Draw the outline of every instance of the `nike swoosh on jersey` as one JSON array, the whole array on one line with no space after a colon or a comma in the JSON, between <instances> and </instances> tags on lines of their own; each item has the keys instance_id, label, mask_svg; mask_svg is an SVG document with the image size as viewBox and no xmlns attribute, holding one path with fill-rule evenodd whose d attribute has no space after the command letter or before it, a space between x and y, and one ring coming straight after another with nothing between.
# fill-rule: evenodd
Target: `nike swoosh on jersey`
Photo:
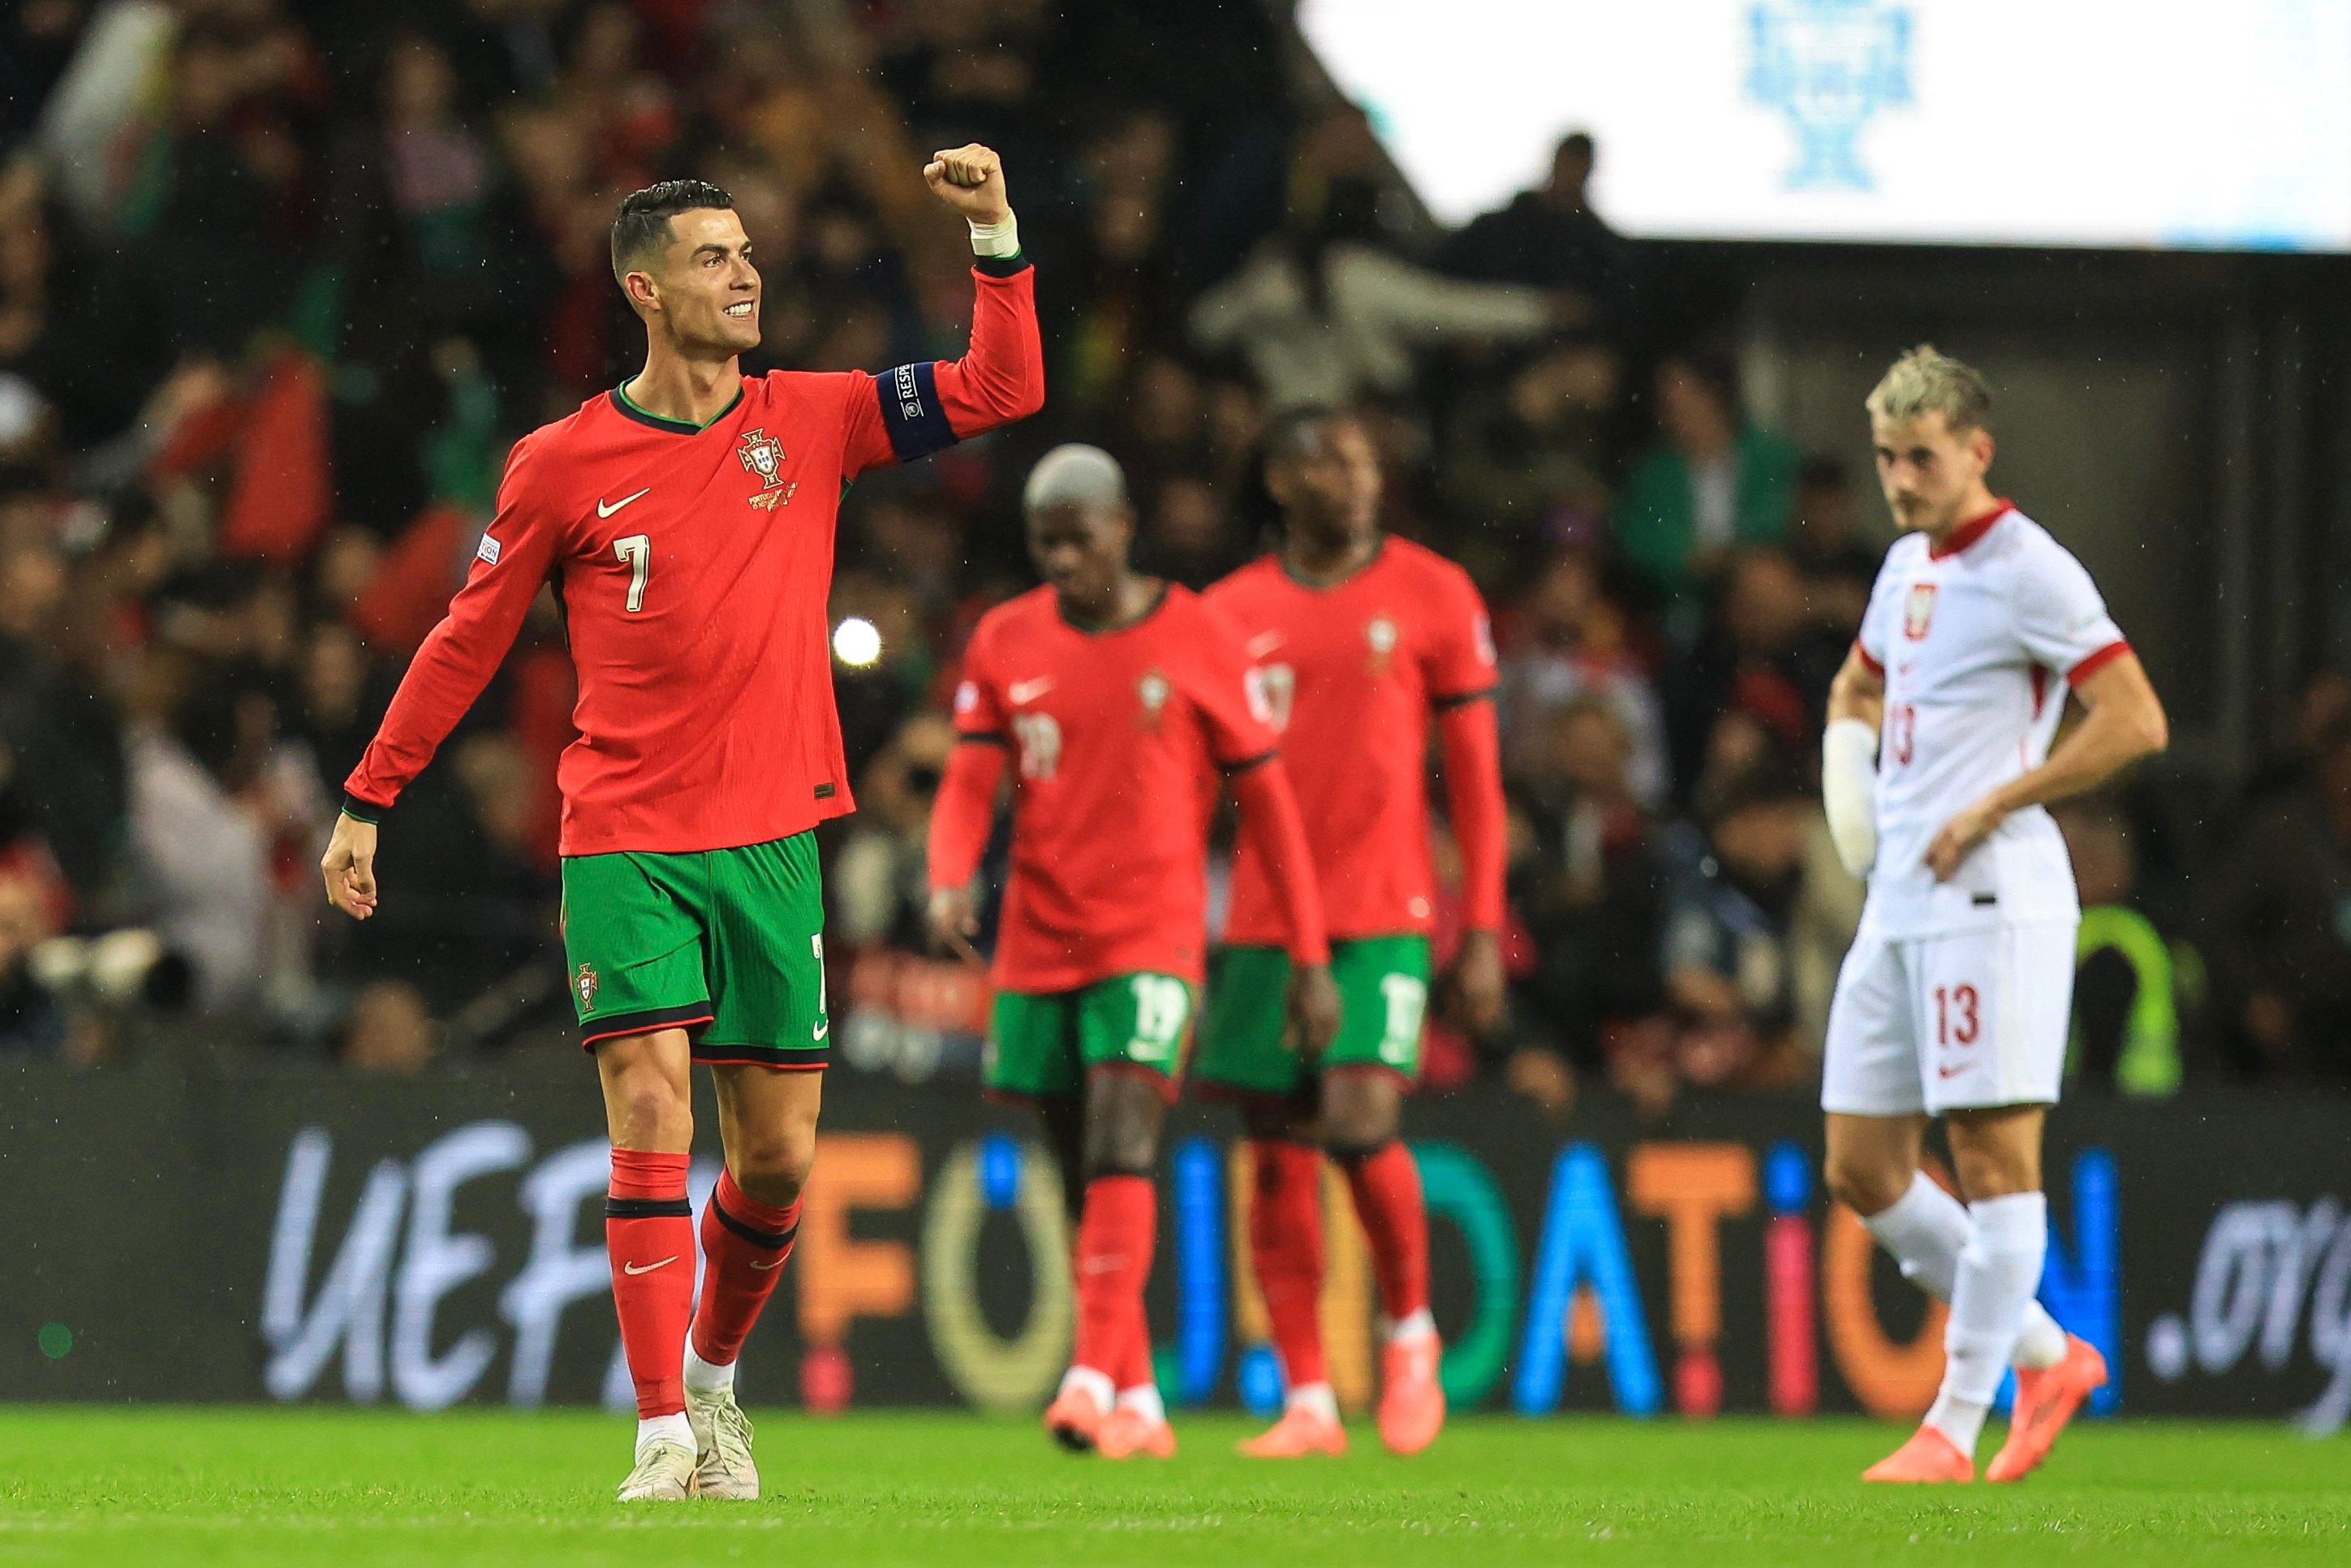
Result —
<instances>
[{"instance_id":1,"label":"nike swoosh on jersey","mask_svg":"<svg viewBox=\"0 0 2351 1568\"><path fill-rule=\"evenodd\" d=\"M599 518L608 518L649 493L649 486L617 502L608 504L600 497L597 507Z\"/></svg>"},{"instance_id":2,"label":"nike swoosh on jersey","mask_svg":"<svg viewBox=\"0 0 2351 1568\"><path fill-rule=\"evenodd\" d=\"M1245 645L1247 653L1253 658L1261 657L1282 645L1285 640L1283 634L1279 632L1268 632L1249 638Z\"/></svg>"},{"instance_id":3,"label":"nike swoosh on jersey","mask_svg":"<svg viewBox=\"0 0 2351 1568\"><path fill-rule=\"evenodd\" d=\"M631 1276L642 1275L655 1270L677 1260L677 1255L673 1255L658 1261L642 1266L631 1263L624 1263L624 1273Z\"/></svg>"},{"instance_id":4,"label":"nike swoosh on jersey","mask_svg":"<svg viewBox=\"0 0 2351 1568\"><path fill-rule=\"evenodd\" d=\"M1055 682L1052 677L1042 677L1027 681L1012 683L1007 689L1008 698L1013 705L1019 706L1041 696L1053 688Z\"/></svg>"},{"instance_id":5,"label":"nike swoosh on jersey","mask_svg":"<svg viewBox=\"0 0 2351 1568\"><path fill-rule=\"evenodd\" d=\"M775 1261L764 1263L755 1260L749 1261L749 1268L756 1271L770 1271L782 1266L786 1259L778 1258Z\"/></svg>"}]
</instances>

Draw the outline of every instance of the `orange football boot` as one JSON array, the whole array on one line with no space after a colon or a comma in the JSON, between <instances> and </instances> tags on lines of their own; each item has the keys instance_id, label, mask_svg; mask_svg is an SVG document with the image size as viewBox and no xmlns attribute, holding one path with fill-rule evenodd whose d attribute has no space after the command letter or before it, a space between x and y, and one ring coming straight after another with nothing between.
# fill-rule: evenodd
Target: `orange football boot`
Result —
<instances>
[{"instance_id":1,"label":"orange football boot","mask_svg":"<svg viewBox=\"0 0 2351 1568\"><path fill-rule=\"evenodd\" d=\"M2045 1460L2058 1437L2090 1394L2108 1382L2108 1369L2100 1353L2085 1341L2069 1333L2065 1356L2056 1365L2043 1369L2017 1369L2015 1399L2008 1438L1984 1471L1986 1481L2019 1482Z\"/></svg>"},{"instance_id":2,"label":"orange football boot","mask_svg":"<svg viewBox=\"0 0 2351 1568\"><path fill-rule=\"evenodd\" d=\"M1155 1419L1131 1406L1120 1406L1102 1423L1096 1436L1096 1448L1104 1458L1117 1460L1139 1455L1164 1459L1175 1458L1177 1443L1171 1426L1165 1418Z\"/></svg>"},{"instance_id":3,"label":"orange football boot","mask_svg":"<svg viewBox=\"0 0 2351 1568\"><path fill-rule=\"evenodd\" d=\"M1246 1458L1292 1458L1316 1455L1343 1456L1347 1449L1347 1437L1340 1422L1304 1406L1290 1406L1275 1425L1256 1437L1238 1444L1238 1451Z\"/></svg>"},{"instance_id":4,"label":"orange football boot","mask_svg":"<svg viewBox=\"0 0 2351 1568\"><path fill-rule=\"evenodd\" d=\"M1434 1442L1444 1423L1447 1406L1438 1376L1442 1344L1434 1333L1387 1344L1383 1352L1383 1387L1376 1420L1384 1446L1397 1455L1416 1455Z\"/></svg>"},{"instance_id":5,"label":"orange football boot","mask_svg":"<svg viewBox=\"0 0 2351 1568\"><path fill-rule=\"evenodd\" d=\"M1919 1484L1971 1482L1975 1479L1974 1464L1939 1429L1923 1424L1912 1437L1891 1455L1865 1471L1862 1479L1870 1482Z\"/></svg>"},{"instance_id":6,"label":"orange football boot","mask_svg":"<svg viewBox=\"0 0 2351 1568\"><path fill-rule=\"evenodd\" d=\"M1063 1448L1075 1453L1091 1452L1096 1446L1100 1433L1110 1415L1092 1395L1081 1387L1065 1387L1046 1409L1043 1419L1047 1431Z\"/></svg>"}]
</instances>

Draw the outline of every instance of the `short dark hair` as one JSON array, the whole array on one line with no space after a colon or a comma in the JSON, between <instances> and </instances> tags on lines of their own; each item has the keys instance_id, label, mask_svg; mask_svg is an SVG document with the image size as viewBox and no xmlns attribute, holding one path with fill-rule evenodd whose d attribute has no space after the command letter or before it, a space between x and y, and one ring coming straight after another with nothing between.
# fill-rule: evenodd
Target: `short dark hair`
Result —
<instances>
[{"instance_id":1,"label":"short dark hair","mask_svg":"<svg viewBox=\"0 0 2351 1568\"><path fill-rule=\"evenodd\" d=\"M634 192L622 200L611 230L611 261L615 280L620 282L650 256L664 248L673 237L668 220L682 213L697 210L734 210L732 195L712 183L697 180L664 181Z\"/></svg>"}]
</instances>

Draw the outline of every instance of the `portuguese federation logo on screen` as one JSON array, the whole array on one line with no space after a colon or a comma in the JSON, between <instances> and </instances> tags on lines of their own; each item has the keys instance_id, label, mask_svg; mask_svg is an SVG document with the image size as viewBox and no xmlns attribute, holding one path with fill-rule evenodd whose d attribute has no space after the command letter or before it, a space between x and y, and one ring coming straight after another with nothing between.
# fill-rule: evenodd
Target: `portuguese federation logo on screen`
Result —
<instances>
[{"instance_id":1,"label":"portuguese federation logo on screen","mask_svg":"<svg viewBox=\"0 0 2351 1568\"><path fill-rule=\"evenodd\" d=\"M1785 115L1796 140L1797 159L1783 180L1788 190L1871 191L1876 182L1861 156L1861 134L1879 110L1912 102L1912 13L1908 6L1879 4L1876 0L1780 0L1750 10L1748 97Z\"/></svg>"}]
</instances>

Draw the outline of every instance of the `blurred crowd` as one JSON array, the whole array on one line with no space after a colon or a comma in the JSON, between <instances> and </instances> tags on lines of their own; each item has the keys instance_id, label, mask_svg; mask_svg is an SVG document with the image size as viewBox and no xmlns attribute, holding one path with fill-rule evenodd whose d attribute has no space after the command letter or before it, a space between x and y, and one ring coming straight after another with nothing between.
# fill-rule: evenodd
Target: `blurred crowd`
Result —
<instances>
[{"instance_id":1,"label":"blurred crowd","mask_svg":"<svg viewBox=\"0 0 2351 1568\"><path fill-rule=\"evenodd\" d=\"M1491 1039L1433 1041L1436 1087L1491 1074L1557 1108L1600 1082L1661 1109L1687 1089L1795 1085L1813 1071L1829 989L1862 896L1826 843L1813 773L1823 706L1887 537L1870 476L1800 451L1745 411L1734 318L1611 229L1586 193L1601 148L1570 136L1535 187L1449 235L1420 214L1357 110L1331 99L1275 8L1249 0L1148 7L1001 0L21 0L0 26L0 1056L127 1057L155 1017L233 1019L240 1040L394 1072L559 1039L569 1019L556 925L553 759L570 737L571 676L551 607L535 614L498 680L386 831L381 913L363 928L327 917L314 864L343 779L470 558L512 438L624 379L643 342L607 272L606 231L621 193L689 172L732 192L767 278L763 345L746 368L864 369L956 352L970 307L967 246L918 178L929 150L977 139L1000 150L1039 277L1051 402L1027 426L859 486L847 500L834 610L880 629L881 657L838 673L861 814L829 830L835 959L867 1027L847 1030L850 1060L916 1076L953 1069L973 1016L968 977L920 953L921 841L948 744L939 700L977 614L1029 582L1013 499L1028 463L1056 440L1096 440L1128 465L1147 568L1199 587L1264 548L1269 517L1252 456L1268 414L1310 402L1363 408L1389 468L1386 525L1461 559L1494 605L1511 818L1511 1020ZM2064 813L2087 904L2074 1071L2129 1093L2171 1093L2188 1074L2351 1078L2351 682L2321 674L2305 693L2297 747L2263 770L2229 844L2202 843L2142 784Z\"/></svg>"}]
</instances>

